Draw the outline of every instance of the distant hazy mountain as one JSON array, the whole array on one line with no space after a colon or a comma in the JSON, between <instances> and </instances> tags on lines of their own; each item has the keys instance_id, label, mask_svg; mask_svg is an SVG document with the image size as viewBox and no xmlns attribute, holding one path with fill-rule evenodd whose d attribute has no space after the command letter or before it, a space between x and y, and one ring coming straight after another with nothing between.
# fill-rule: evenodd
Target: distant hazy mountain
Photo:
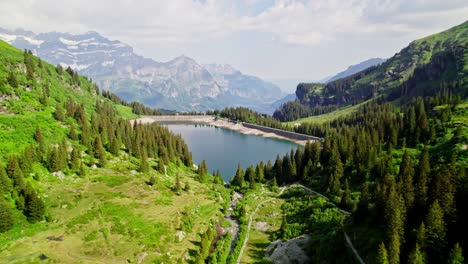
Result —
<instances>
[{"instance_id":1,"label":"distant hazy mountain","mask_svg":"<svg viewBox=\"0 0 468 264\"><path fill-rule=\"evenodd\" d=\"M378 58L372 58L357 64L349 66L347 69L331 77L323 79L323 80L319 81L325 83L329 82L346 77L361 71L370 67L373 66L380 64L386 61L386 59Z\"/></svg>"},{"instance_id":2,"label":"distant hazy mountain","mask_svg":"<svg viewBox=\"0 0 468 264\"><path fill-rule=\"evenodd\" d=\"M30 31L20 30L11 31L0 28L0 38L21 49L28 49L50 63L68 66L93 79L101 88L110 90L126 100L136 100L152 107L183 111L200 111L223 108L229 106L241 106L248 107L261 112L272 112L271 104L285 95L276 85L253 76L245 75L238 70L229 65L220 65L216 64L202 65L187 56L181 56L167 62L158 62L138 55L133 52L133 48L119 41L107 39L96 32L89 32L79 35L55 32L36 34Z\"/></svg>"},{"instance_id":3,"label":"distant hazy mountain","mask_svg":"<svg viewBox=\"0 0 468 264\"><path fill-rule=\"evenodd\" d=\"M297 98L295 93L291 94L289 94L282 98L276 101L272 104L272 108L276 110L278 108L282 105L288 102L295 101L296 99Z\"/></svg>"}]
</instances>

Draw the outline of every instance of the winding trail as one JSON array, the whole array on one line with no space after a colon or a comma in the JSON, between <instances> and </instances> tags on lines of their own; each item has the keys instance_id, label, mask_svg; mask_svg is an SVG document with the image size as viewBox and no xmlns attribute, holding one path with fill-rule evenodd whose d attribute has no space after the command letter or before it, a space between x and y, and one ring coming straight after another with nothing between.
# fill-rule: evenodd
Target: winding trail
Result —
<instances>
[{"instance_id":1,"label":"winding trail","mask_svg":"<svg viewBox=\"0 0 468 264\"><path fill-rule=\"evenodd\" d=\"M238 256L237 260L237 264L239 264L246 246L248 242L251 228L252 224L253 218L260 206L267 202L271 201L275 199L280 196L284 191L284 190L288 188L289 187L282 187L278 195L277 196L263 201L258 204L257 205L255 209L250 215L245 239ZM265 192L264 188L263 190L262 188L262 194L266 193Z\"/></svg>"},{"instance_id":2,"label":"winding trail","mask_svg":"<svg viewBox=\"0 0 468 264\"><path fill-rule=\"evenodd\" d=\"M297 187L302 188L308 192L308 193L316 195L321 197L329 201L331 200L324 195L313 190L301 184L296 183L285 187L282 187L280 192L276 197L268 199L258 204L255 209L251 214L249 218L249 221L246 236L243 245L241 249L237 260L237 264L239 264L243 254L243 252L248 242L251 227L254 216L260 206L265 203L275 199L280 196L284 191L288 189ZM365 264L365 263L354 246L351 240L345 231L343 231L344 233L346 243L350 248L360 264ZM339 211L346 215L350 215L350 212L337 207ZM262 188L262 194L266 191Z\"/></svg>"}]
</instances>

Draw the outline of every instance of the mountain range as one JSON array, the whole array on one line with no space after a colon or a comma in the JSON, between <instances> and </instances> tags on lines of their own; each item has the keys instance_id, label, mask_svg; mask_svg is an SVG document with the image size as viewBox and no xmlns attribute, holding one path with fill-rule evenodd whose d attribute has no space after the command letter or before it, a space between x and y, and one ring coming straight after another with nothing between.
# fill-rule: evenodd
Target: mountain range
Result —
<instances>
[{"instance_id":1,"label":"mountain range","mask_svg":"<svg viewBox=\"0 0 468 264\"><path fill-rule=\"evenodd\" d=\"M134 52L132 47L117 40L111 40L93 31L77 35L66 33L53 32L37 34L33 32L20 29L12 31L0 28L0 38L20 49L28 49L48 62L70 68L93 79L102 89L111 91L128 101L138 101L150 107L181 111L202 111L234 106L248 107L263 113L271 113L274 109L272 104L285 96L278 86L254 76L246 75L229 65L211 64L201 64L189 57L183 55L167 62L159 62L139 55Z\"/></svg>"}]
</instances>

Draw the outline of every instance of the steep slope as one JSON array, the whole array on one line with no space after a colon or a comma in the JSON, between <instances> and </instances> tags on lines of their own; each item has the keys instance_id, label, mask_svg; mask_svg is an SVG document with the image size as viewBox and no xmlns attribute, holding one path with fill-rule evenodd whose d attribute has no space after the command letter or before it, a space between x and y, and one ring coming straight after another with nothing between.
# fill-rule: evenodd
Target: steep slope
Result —
<instances>
[{"instance_id":1,"label":"steep slope","mask_svg":"<svg viewBox=\"0 0 468 264\"><path fill-rule=\"evenodd\" d=\"M415 41L382 64L374 66L350 76L330 82L324 85L307 83L299 84L296 93L299 102L291 103L276 111L275 116L283 121L289 121L311 115L321 114L332 111L340 107L378 98L382 100L403 103L415 96L430 96L441 92L448 93L456 92L465 96L468 92L467 84L468 76L468 54L467 50L468 40L468 21L446 31ZM295 113L293 116L287 113Z\"/></svg>"},{"instance_id":2,"label":"steep slope","mask_svg":"<svg viewBox=\"0 0 468 264\"><path fill-rule=\"evenodd\" d=\"M21 49L29 49L50 63L57 64L71 68L93 79L103 89L108 89L125 99L130 101L136 100L152 107L183 111L200 111L231 106L248 106L260 111L272 111L268 107L270 103L281 98L283 94L277 86L256 77L245 75L228 65L201 65L194 60L186 56L181 56L167 62L158 62L135 54L132 47L118 41L112 41L95 32L89 32L79 35L55 32L36 34L32 32L20 30L12 31L0 29L0 38Z\"/></svg>"},{"instance_id":3,"label":"steep slope","mask_svg":"<svg viewBox=\"0 0 468 264\"><path fill-rule=\"evenodd\" d=\"M366 60L357 64L349 66L347 69L329 78L324 79L324 82L328 83L354 74L358 72L362 71L372 66L375 66L385 62L385 59L379 58L372 58L367 60Z\"/></svg>"},{"instance_id":4,"label":"steep slope","mask_svg":"<svg viewBox=\"0 0 468 264\"><path fill-rule=\"evenodd\" d=\"M220 184L213 183L213 177L207 177L203 183L198 181L192 167L191 155L182 138L157 125L132 124L127 118L136 118L133 112L149 110L138 104L128 104L134 108L118 103L120 99L108 93L101 95L97 87L87 77L79 76L76 72L53 66L35 57L29 52L23 52L0 40L0 261L10 263L35 263L42 260L60 263L108 263L135 262L178 263L190 261L190 252L199 250L196 244L197 234L205 231L210 224L222 217L222 212L229 202L229 192Z\"/></svg>"}]
</instances>

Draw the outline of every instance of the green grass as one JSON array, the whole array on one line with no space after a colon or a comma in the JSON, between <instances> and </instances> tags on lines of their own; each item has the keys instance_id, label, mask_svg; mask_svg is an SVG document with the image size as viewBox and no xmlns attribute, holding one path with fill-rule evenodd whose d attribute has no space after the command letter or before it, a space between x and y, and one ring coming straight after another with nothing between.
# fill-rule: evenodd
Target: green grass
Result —
<instances>
[{"instance_id":1,"label":"green grass","mask_svg":"<svg viewBox=\"0 0 468 264\"><path fill-rule=\"evenodd\" d=\"M351 106L346 106L338 109L332 112L320 115L312 116L295 120L290 122L283 123L289 126L294 126L295 124L306 123L310 123L321 124L329 122L341 117L343 117L357 111L358 108L362 105L368 102L369 101L367 101Z\"/></svg>"},{"instance_id":2,"label":"green grass","mask_svg":"<svg viewBox=\"0 0 468 264\"><path fill-rule=\"evenodd\" d=\"M44 200L48 206L49 222L30 224L24 219L13 228L0 236L0 259L13 263L37 262L40 254L46 255L52 263L71 263L82 262L101 263L135 261L143 251L149 254L144 261L148 263L178 263L187 257L189 250L196 250L198 246L192 242L198 240L198 234L206 229L211 222L216 221L222 217L222 205L219 201L219 196L229 196L229 190L218 185L202 184L194 180L195 173L186 168L181 168L171 165L174 174L178 174L184 182L189 182L193 191L188 192L184 191L178 196L171 189L175 182L175 177L167 177L156 173L157 184L152 188L144 184L150 175L137 174L132 176L129 170L124 167L133 167L126 160L119 171L104 169L93 169L85 179L69 175L61 181L48 173L43 174L43 179L38 184L39 190L47 190ZM190 222L190 228L186 229L187 235L183 241L176 243L175 234L182 227L184 222ZM63 241L54 241L46 238L50 236L63 236ZM184 217L183 210L189 211ZM171 251L171 257L165 254ZM18 213L18 217L25 217Z\"/></svg>"}]
</instances>

